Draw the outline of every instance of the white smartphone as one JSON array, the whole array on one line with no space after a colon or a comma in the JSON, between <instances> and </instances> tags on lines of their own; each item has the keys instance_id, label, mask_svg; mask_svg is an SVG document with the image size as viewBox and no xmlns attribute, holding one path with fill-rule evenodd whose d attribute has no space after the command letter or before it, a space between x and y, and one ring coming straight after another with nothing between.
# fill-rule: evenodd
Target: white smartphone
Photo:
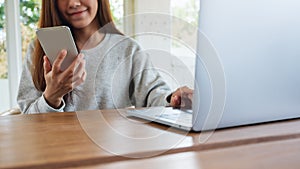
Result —
<instances>
[{"instance_id":1,"label":"white smartphone","mask_svg":"<svg viewBox=\"0 0 300 169\"><path fill-rule=\"evenodd\" d=\"M78 54L78 51L69 27L65 26L56 26L58 27L53 27L41 28L36 31L37 36L40 43L43 49L51 64L52 65L57 56L62 49L68 50L67 51L67 55L64 60L61 66L61 70L63 71L69 67L69 66L74 60Z\"/></svg>"}]
</instances>

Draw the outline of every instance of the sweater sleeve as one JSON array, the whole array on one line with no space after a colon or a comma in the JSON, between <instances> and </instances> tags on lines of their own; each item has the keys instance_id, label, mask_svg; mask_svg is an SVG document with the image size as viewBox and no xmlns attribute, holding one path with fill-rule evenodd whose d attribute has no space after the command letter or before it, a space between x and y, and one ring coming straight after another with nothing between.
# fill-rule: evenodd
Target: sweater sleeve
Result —
<instances>
[{"instance_id":1,"label":"sweater sleeve","mask_svg":"<svg viewBox=\"0 0 300 169\"><path fill-rule=\"evenodd\" d=\"M51 112L60 112L64 111L65 103L62 99L63 104L62 105L59 109L55 109L48 105L43 95L43 92L37 90L34 85L30 69L32 65L32 59L33 43L31 43L27 51L25 60L23 65L23 69L19 86L18 94L17 99L18 104L23 114L33 114Z\"/></svg>"},{"instance_id":2,"label":"sweater sleeve","mask_svg":"<svg viewBox=\"0 0 300 169\"><path fill-rule=\"evenodd\" d=\"M132 101L135 105L137 107L163 106L167 106L169 104L166 100L166 98L171 92L169 87L160 75L157 69L153 66L151 61L148 55L143 51L137 51L133 56L133 60L132 81L130 86L132 93L133 91L132 97Z\"/></svg>"}]
</instances>

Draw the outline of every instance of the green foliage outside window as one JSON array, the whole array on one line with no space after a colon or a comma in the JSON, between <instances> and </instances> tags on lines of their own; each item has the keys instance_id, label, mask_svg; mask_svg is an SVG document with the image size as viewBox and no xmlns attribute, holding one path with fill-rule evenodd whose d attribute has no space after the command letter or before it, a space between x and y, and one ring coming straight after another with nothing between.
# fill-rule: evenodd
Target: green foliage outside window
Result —
<instances>
[{"instance_id":1,"label":"green foliage outside window","mask_svg":"<svg viewBox=\"0 0 300 169\"><path fill-rule=\"evenodd\" d=\"M27 26L34 27L39 18L40 5L41 1L42 0L20 0L20 13L21 17L20 17L22 24L26 25ZM5 27L5 7L4 3L0 1L0 29L4 29Z\"/></svg>"},{"instance_id":2,"label":"green foliage outside window","mask_svg":"<svg viewBox=\"0 0 300 169\"><path fill-rule=\"evenodd\" d=\"M5 22L5 18L4 11L5 13L4 3L1 3L0 1L0 28L3 28L3 26Z\"/></svg>"}]
</instances>

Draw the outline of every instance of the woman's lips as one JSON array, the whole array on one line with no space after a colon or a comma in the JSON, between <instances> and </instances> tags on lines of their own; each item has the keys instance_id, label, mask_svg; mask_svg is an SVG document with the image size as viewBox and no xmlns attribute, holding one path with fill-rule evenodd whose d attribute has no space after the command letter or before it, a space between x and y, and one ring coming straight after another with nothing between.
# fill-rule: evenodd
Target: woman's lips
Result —
<instances>
[{"instance_id":1,"label":"woman's lips","mask_svg":"<svg viewBox=\"0 0 300 169\"><path fill-rule=\"evenodd\" d=\"M70 13L69 15L72 17L80 16L82 14L88 10L80 10L82 11L78 11Z\"/></svg>"}]
</instances>

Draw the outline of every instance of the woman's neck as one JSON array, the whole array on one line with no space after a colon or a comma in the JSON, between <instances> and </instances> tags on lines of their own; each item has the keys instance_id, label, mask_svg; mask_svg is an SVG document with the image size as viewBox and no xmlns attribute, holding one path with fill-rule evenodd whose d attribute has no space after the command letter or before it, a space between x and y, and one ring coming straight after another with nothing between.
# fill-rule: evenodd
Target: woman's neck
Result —
<instances>
[{"instance_id":1,"label":"woman's neck","mask_svg":"<svg viewBox=\"0 0 300 169\"><path fill-rule=\"evenodd\" d=\"M74 36L75 42L80 52L82 50L90 49L96 46L103 40L104 36L104 34L99 32L100 27L98 22L96 21L98 20L94 20L89 26L79 29L73 29Z\"/></svg>"}]
</instances>

